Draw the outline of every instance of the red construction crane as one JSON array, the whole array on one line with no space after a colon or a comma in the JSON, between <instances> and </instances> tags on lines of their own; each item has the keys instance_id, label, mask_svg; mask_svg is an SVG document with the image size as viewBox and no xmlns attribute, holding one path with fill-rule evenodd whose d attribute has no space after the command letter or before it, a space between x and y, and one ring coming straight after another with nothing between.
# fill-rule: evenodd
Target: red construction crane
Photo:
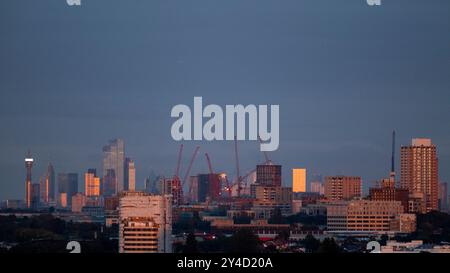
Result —
<instances>
[{"instance_id":1,"label":"red construction crane","mask_svg":"<svg viewBox=\"0 0 450 273\"><path fill-rule=\"evenodd\" d=\"M175 177L179 177L179 174L181 165L181 161L183 149L183 144L181 144L180 147L178 155L177 166L176 165Z\"/></svg>"},{"instance_id":2,"label":"red construction crane","mask_svg":"<svg viewBox=\"0 0 450 273\"><path fill-rule=\"evenodd\" d=\"M240 171L239 160L238 151L237 136L234 137L235 151L236 168L237 184L238 186L237 191L237 195L238 199L240 197L241 187L241 182L242 180L240 176Z\"/></svg>"},{"instance_id":3,"label":"red construction crane","mask_svg":"<svg viewBox=\"0 0 450 273\"><path fill-rule=\"evenodd\" d=\"M205 156L207 160L209 171L210 174L213 174L214 173L212 167L211 161L209 156L208 153L205 153Z\"/></svg>"},{"instance_id":4,"label":"red construction crane","mask_svg":"<svg viewBox=\"0 0 450 273\"><path fill-rule=\"evenodd\" d=\"M197 146L192 156L187 170L182 183L183 186L183 188L190 174L191 169L194 161L199 151L200 147L198 146ZM189 195L191 195L192 191L192 185L193 184L189 185Z\"/></svg>"}]
</instances>

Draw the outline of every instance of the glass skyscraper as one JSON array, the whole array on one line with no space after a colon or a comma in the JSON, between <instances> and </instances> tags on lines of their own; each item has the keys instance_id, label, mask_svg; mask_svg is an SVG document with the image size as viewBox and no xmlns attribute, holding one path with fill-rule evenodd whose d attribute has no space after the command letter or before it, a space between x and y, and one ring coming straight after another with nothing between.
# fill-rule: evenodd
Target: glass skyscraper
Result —
<instances>
[{"instance_id":1,"label":"glass skyscraper","mask_svg":"<svg viewBox=\"0 0 450 273\"><path fill-rule=\"evenodd\" d=\"M106 177L108 173L108 170L114 170L115 177L116 181L115 186L115 194L116 194L124 190L124 165L125 161L124 142L122 139L115 139L109 141L108 145L103 147L103 177Z\"/></svg>"}]
</instances>

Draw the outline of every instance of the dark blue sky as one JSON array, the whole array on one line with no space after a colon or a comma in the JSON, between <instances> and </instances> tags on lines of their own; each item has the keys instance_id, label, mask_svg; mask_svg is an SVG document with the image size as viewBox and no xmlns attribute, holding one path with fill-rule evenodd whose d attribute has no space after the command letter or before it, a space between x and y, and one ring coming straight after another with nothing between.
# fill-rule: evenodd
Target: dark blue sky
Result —
<instances>
[{"instance_id":1,"label":"dark blue sky","mask_svg":"<svg viewBox=\"0 0 450 273\"><path fill-rule=\"evenodd\" d=\"M170 137L170 107L180 103L192 105L194 96L203 96L204 104L280 104L280 150L269 154L274 161L283 165L284 183L290 185L292 167L306 167L309 173L328 175L342 174L362 176L366 187L374 180L386 176L389 169L391 130L397 129L398 144L409 144L412 137L430 137L438 148L441 180L450 181L450 0L383 0L381 7L368 7L363 0L188 0L170 1L82 0L82 7L68 7L63 0L1 0L0 8L0 199L24 197L25 181L24 155L29 147L35 156L34 181L43 173L49 161L53 163L57 172L77 172L81 174L89 168L101 168L101 148L110 138L122 137L126 144L126 153L136 161L138 186L143 188L143 179L153 170L170 176L175 168L178 145ZM188 141L185 145L184 170L196 144L201 144L201 153L193 168L193 173L208 171L203 152L209 151L215 169L234 173L233 142L198 143ZM258 142L240 143L242 170L248 170L263 159Z\"/></svg>"}]
</instances>

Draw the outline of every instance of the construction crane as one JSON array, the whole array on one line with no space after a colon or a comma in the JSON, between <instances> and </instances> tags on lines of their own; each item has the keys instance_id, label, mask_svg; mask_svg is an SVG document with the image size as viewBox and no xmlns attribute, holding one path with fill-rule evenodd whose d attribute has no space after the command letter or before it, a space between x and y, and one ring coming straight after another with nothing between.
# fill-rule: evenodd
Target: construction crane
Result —
<instances>
[{"instance_id":1,"label":"construction crane","mask_svg":"<svg viewBox=\"0 0 450 273\"><path fill-rule=\"evenodd\" d=\"M181 161L183 149L183 144L181 144L180 147L179 151L178 156L177 164L175 172L175 177L178 177L179 179L179 174L181 165Z\"/></svg>"},{"instance_id":2,"label":"construction crane","mask_svg":"<svg viewBox=\"0 0 450 273\"><path fill-rule=\"evenodd\" d=\"M182 184L184 188L184 186L190 174L191 169L194 161L199 151L200 147L198 146L197 146L193 154L189 163L189 165L185 175ZM191 195L192 191L192 182L189 186L189 195Z\"/></svg>"},{"instance_id":3,"label":"construction crane","mask_svg":"<svg viewBox=\"0 0 450 273\"><path fill-rule=\"evenodd\" d=\"M236 134L234 138L235 150L235 154L236 168L237 186L238 186L237 191L237 197L240 198L241 188L241 184L240 169L239 162L238 149L237 138Z\"/></svg>"},{"instance_id":4,"label":"construction crane","mask_svg":"<svg viewBox=\"0 0 450 273\"><path fill-rule=\"evenodd\" d=\"M263 164L267 164L271 163L271 160L270 160L266 151L263 151L263 152L265 159L265 163ZM258 134L258 139L261 145L262 143L263 145L263 142L260 136Z\"/></svg>"}]
</instances>

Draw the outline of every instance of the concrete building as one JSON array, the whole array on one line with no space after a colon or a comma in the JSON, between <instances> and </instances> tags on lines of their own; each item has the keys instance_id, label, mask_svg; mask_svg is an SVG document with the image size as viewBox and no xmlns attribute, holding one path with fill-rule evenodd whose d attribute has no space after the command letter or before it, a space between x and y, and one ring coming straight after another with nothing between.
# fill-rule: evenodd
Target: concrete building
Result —
<instances>
[{"instance_id":1,"label":"concrete building","mask_svg":"<svg viewBox=\"0 0 450 273\"><path fill-rule=\"evenodd\" d=\"M325 197L329 200L333 201L344 200L350 200L356 198L360 198L362 193L362 182L360 177L340 176L335 176L331 177L325 177Z\"/></svg>"},{"instance_id":2,"label":"concrete building","mask_svg":"<svg viewBox=\"0 0 450 273\"><path fill-rule=\"evenodd\" d=\"M293 179L292 184L293 192L295 193L302 192L306 192L307 171L306 169L305 169L293 169L292 172L292 177Z\"/></svg>"},{"instance_id":3,"label":"concrete building","mask_svg":"<svg viewBox=\"0 0 450 273\"><path fill-rule=\"evenodd\" d=\"M292 188L283 187L277 186L263 186L259 185L255 187L255 201L253 201L253 207L252 209L255 213L257 219L269 219L273 214L276 209L280 209L283 215L288 215L292 213Z\"/></svg>"},{"instance_id":4,"label":"concrete building","mask_svg":"<svg viewBox=\"0 0 450 273\"><path fill-rule=\"evenodd\" d=\"M400 184L402 188L408 189L410 194L415 200L415 206L419 209L418 213L425 213L434 210L438 210L439 206L438 199L438 162L436 146L432 144L431 139L413 139L410 146L401 146L401 171ZM424 204L419 204L421 202Z\"/></svg>"},{"instance_id":5,"label":"concrete building","mask_svg":"<svg viewBox=\"0 0 450 273\"><path fill-rule=\"evenodd\" d=\"M120 196L119 207L119 253L172 253L172 201L170 195L153 195L143 192L125 192Z\"/></svg>"},{"instance_id":6,"label":"concrete building","mask_svg":"<svg viewBox=\"0 0 450 273\"><path fill-rule=\"evenodd\" d=\"M341 232L363 232L384 233L393 232L410 233L415 231L415 223L416 219L414 214L404 214L402 205L400 201L381 201L359 200L341 201L333 203L327 204L327 227L328 231Z\"/></svg>"},{"instance_id":7,"label":"concrete building","mask_svg":"<svg viewBox=\"0 0 450 273\"><path fill-rule=\"evenodd\" d=\"M404 209L405 213L409 212L409 192L407 189L395 188L395 180L394 176L389 177L391 178L383 179L381 182L379 187L371 188L369 190L369 199L375 201L400 201Z\"/></svg>"}]
</instances>

